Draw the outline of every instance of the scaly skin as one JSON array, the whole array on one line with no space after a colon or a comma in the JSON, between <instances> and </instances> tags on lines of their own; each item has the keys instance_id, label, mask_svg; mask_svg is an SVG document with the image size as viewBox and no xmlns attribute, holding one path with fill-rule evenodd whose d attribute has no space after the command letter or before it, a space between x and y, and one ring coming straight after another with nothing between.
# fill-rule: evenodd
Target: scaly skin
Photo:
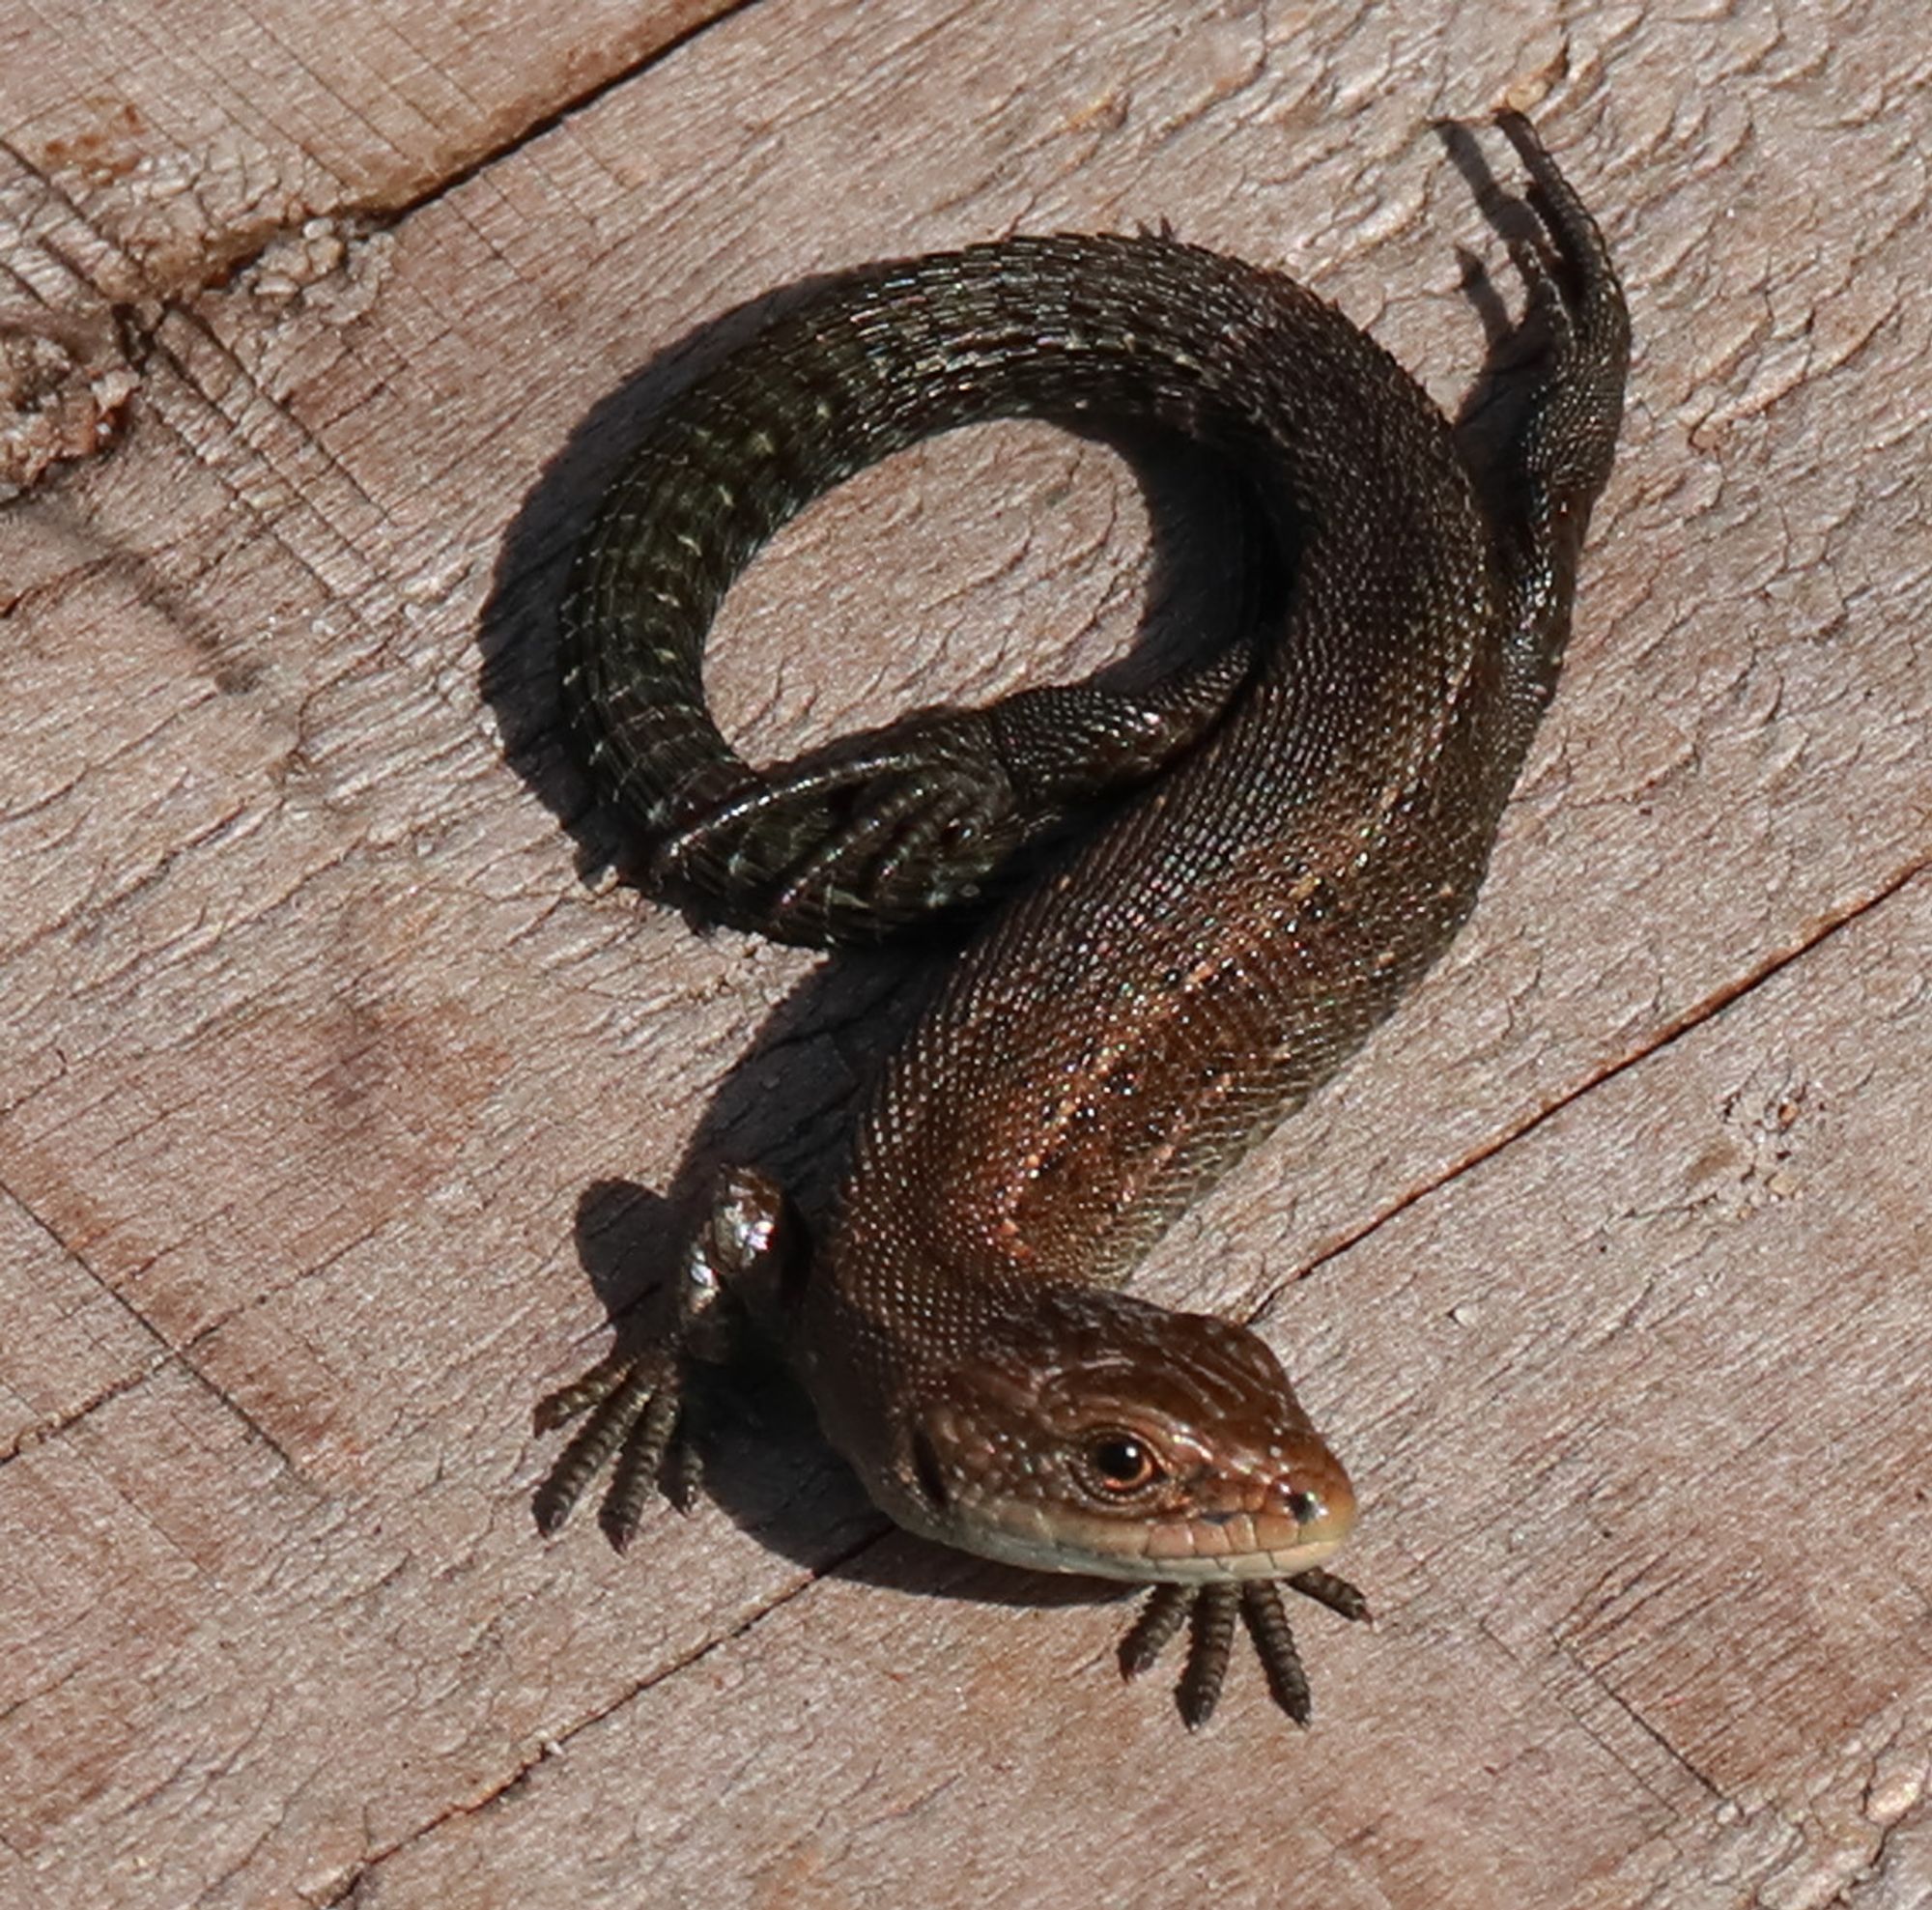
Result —
<instances>
[{"instance_id":1,"label":"scaly skin","mask_svg":"<svg viewBox=\"0 0 1932 1910\"><path fill-rule=\"evenodd\" d=\"M1448 944L1473 905L1500 814L1558 670L1588 513L1609 471L1629 355L1628 316L1602 237L1524 120L1505 115L1542 231L1510 242L1549 352L1512 445L1479 496L1441 414L1387 354L1324 302L1281 276L1159 237L1025 239L868 270L839 281L730 356L660 417L587 533L565 615L564 694L571 728L602 792L654 849L655 870L733 920L797 940L862 939L996 891L1020 853L1103 793L1114 814L1059 870L994 915L880 1081L863 1117L829 1236L763 1308L836 1444L880 1505L908 1528L994 1558L1163 1586L1122 1655L1138 1670L1191 1610L1196 1642L1181 1693L1190 1725L1213 1709L1238 1611L1285 1708L1305 1719L1309 1699L1277 1585L1363 1616L1360 1595L1322 1569L1352 1524L1353 1495L1264 1342L1240 1325L1158 1308L1118 1288L1174 1215L1343 1064ZM762 773L733 756L705 711L698 670L705 632L730 580L784 519L854 470L939 429L1009 414L1129 420L1184 435L1224 459L1244 484L1289 583L1218 652L1139 699L1081 688L1025 693L984 711L926 714ZM714 1353L722 1276L770 1271L780 1196L752 1174L730 1178L666 1347L619 1354L541 1410L545 1425L595 1406L539 1508L554 1526L606 1456L625 1447L606 1523L627 1537L674 1428L685 1361Z\"/></svg>"}]
</instances>

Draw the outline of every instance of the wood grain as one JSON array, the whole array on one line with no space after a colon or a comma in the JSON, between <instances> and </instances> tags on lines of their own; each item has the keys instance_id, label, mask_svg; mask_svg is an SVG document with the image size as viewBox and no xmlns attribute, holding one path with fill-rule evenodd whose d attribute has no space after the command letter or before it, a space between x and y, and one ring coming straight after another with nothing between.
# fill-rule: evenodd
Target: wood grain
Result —
<instances>
[{"instance_id":1,"label":"wood grain","mask_svg":"<svg viewBox=\"0 0 1932 1910\"><path fill-rule=\"evenodd\" d=\"M122 34L39 9L0 21L3 123L7 324L67 355L52 396L11 385L22 495L0 514L0 1896L46 1903L1239 1902L1324 1905L1907 1905L1932 1891L1932 1557L1926 1002L1932 326L1924 308L1926 75L1912 26L1848 11L1697 15L1531 9L1093 5L1076 21L1006 0L755 1L681 39L704 7L308 11L259 0ZM586 1525L546 1548L530 1526L529 1401L605 1342L599 1293L642 1280L665 1212L608 1183L681 1188L699 1155L784 1133L822 1161L879 1041L895 975L712 934L581 879L543 663L561 554L629 429L749 300L838 266L1002 233L1154 222L1307 278L1458 403L1483 349L1456 248L1498 252L1428 119L1481 110L1510 86L1552 88L1539 123L1607 225L1629 280L1639 346L1625 452L1596 527L1573 659L1467 935L1366 1057L1162 1245L1150 1292L1258 1315L1359 1479L1375 1635L1304 1619L1319 1719L1301 1738L1239 1683L1209 1734L1186 1739L1159 1681L1122 1693L1110 1658L1122 1614L887 1534L775 1395L755 1394L696 1516L655 1515L622 1560ZM911 704L1082 669L1135 642L1165 509L1108 450L1001 426L932 443L859 479L792 526L728 606L716 678L743 734L775 749ZM131 166L73 143L133 102ZM158 226L138 181L188 181Z\"/></svg>"}]
</instances>

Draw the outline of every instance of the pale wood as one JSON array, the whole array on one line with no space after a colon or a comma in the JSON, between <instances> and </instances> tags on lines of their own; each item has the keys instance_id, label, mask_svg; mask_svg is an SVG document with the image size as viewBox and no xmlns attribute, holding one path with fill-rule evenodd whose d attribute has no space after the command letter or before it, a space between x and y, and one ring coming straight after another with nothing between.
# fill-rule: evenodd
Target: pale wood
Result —
<instances>
[{"instance_id":1,"label":"pale wood","mask_svg":"<svg viewBox=\"0 0 1932 1910\"><path fill-rule=\"evenodd\" d=\"M1376 1637L1307 1617L1300 1633L1321 1678L1319 1722L1306 1740L1280 1728L1250 1680L1211 1733L1183 1744L1162 1692L1122 1693L1111 1663L1117 1610L1024 1611L828 1580L569 1741L497 1814L457 1819L384 1868L377 1902L701 1900L721 1873L760 1900L794 1902L1267 1902L1494 1906L1722 1902L1747 1878L1771 1901L1820 1901L1869 1865L1890 1822L1917 1809L1932 1708L1925 1676L1923 1384L1932 1339L1924 1302L1921 1163L1886 1147L1918 1114L1932 1055L1922 997L1932 882L1923 877L1721 1016L1624 1072L1293 1291L1269 1321L1283 1344L1320 1354L1319 1387L1369 1461L1378 1519L1354 1556L1383 1604ZM1009 1596L1015 1582L966 1562L931 1569L937 1590ZM914 1570L911 1541L890 1540L875 1563Z\"/></svg>"},{"instance_id":2,"label":"pale wood","mask_svg":"<svg viewBox=\"0 0 1932 1910\"><path fill-rule=\"evenodd\" d=\"M412 163L464 177L310 274L259 270L158 303L127 441L0 515L0 1888L53 1902L1198 1901L1335 1904L1903 1904L1929 1888L1925 1250L1926 708L1932 377L1911 27L1576 13L1547 132L1610 227L1636 306L1640 355L1623 462L1600 518L1572 662L1468 935L1366 1058L1163 1246L1151 1291L1261 1316L1360 1480L1368 1514L1351 1564L1384 1615L1376 1637L1304 1621L1321 1715L1302 1740L1240 1679L1210 1734L1187 1741L1160 1683L1122 1694L1110 1666L1120 1609L1011 1608L1033 1586L889 1536L806 1438L744 1436L697 1517L655 1516L623 1560L587 1526L546 1548L529 1526L529 1399L605 1343L586 1276L613 1248L571 1222L590 1183L671 1183L716 1090L812 961L581 887L542 724L544 618L571 529L678 342L743 300L842 264L1007 232L1153 221L1309 277L1456 402L1482 350L1453 248L1497 249L1425 124L1557 71L1565 50L1539 11L1172 9L758 1L527 140L513 116L460 157L425 145ZM748 735L772 745L1122 648L1146 573L1147 509L1111 453L1005 426L923 448L809 513L733 598L717 676ZM723 1145L835 1136L879 1034L864 975L786 1013L708 1123ZM184 55L147 83L246 132L282 98L245 63L198 94ZM128 242L52 195L37 211L97 290ZM347 136L315 160L357 180L383 145ZM451 40L423 69L479 83ZM14 138L17 192L48 184Z\"/></svg>"},{"instance_id":3,"label":"pale wood","mask_svg":"<svg viewBox=\"0 0 1932 1910\"><path fill-rule=\"evenodd\" d=\"M565 0L536 9L500 0L334 0L327 6L238 6L217 0L19 0L0 14L0 501L57 464L110 443L124 426L163 304L239 274L258 299L285 303L334 271L368 234L662 51L733 0Z\"/></svg>"},{"instance_id":4,"label":"pale wood","mask_svg":"<svg viewBox=\"0 0 1932 1910\"><path fill-rule=\"evenodd\" d=\"M530 128L650 59L681 35L729 9L732 0L554 0L540 8L505 0L341 0L320 7L200 0L17 0L0 19L0 70L5 71L8 153L122 255L130 283L155 296L193 291L273 241L292 250L306 221L383 217L527 137Z\"/></svg>"}]
</instances>

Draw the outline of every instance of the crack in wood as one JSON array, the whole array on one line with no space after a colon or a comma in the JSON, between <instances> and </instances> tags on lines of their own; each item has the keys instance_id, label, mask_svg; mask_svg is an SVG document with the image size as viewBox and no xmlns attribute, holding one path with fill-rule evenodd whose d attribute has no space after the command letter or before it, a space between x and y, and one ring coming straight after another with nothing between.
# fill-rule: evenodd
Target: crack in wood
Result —
<instances>
[{"instance_id":1,"label":"crack in wood","mask_svg":"<svg viewBox=\"0 0 1932 1910\"><path fill-rule=\"evenodd\" d=\"M1414 1206L1441 1191L1530 1134L1597 1089L1668 1048L1740 1002L1829 942L1854 923L1900 894L1932 866L1932 856L1909 864L1874 889L1836 909L1798 942L1767 957L1741 976L1706 994L1687 1011L1664 1023L1628 1052L1592 1069L1584 1078L1461 1157L1442 1172L1417 1184L1326 1247L1284 1280L1271 1286L1244 1317L1251 1326L1265 1317L1289 1288L1344 1255Z\"/></svg>"}]
</instances>

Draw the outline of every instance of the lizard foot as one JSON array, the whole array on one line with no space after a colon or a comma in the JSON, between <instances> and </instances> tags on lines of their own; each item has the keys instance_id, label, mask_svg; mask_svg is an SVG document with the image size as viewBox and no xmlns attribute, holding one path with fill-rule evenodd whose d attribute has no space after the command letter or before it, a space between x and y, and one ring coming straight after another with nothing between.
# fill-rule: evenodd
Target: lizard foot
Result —
<instances>
[{"instance_id":1,"label":"lizard foot","mask_svg":"<svg viewBox=\"0 0 1932 1910\"><path fill-rule=\"evenodd\" d=\"M1217 1706L1231 1659L1236 1616L1242 1619L1255 1642L1273 1699L1296 1723L1306 1726L1312 1716L1311 1692L1281 1595L1284 1584L1351 1620L1360 1622L1371 1617L1366 1599L1349 1581L1313 1568L1282 1581L1257 1580L1197 1585L1158 1584L1119 1649L1122 1675L1133 1678L1150 1669L1183 1624L1191 1621L1190 1643L1177 1696L1182 1720L1191 1731L1206 1725Z\"/></svg>"},{"instance_id":2,"label":"lizard foot","mask_svg":"<svg viewBox=\"0 0 1932 1910\"><path fill-rule=\"evenodd\" d=\"M547 1537L560 1529L594 1478L609 1466L612 1474L600 1509L600 1524L612 1545L621 1552L637 1534L650 1492L660 1484L680 1511L694 1503L700 1476L700 1455L683 1432L694 1367L729 1363L741 1351L748 1298L757 1301L757 1287L774 1279L788 1248L788 1205L777 1185L755 1170L740 1168L723 1177L709 1214L693 1238L671 1303L671 1322L641 1344L623 1344L574 1382L547 1395L534 1410L534 1430L539 1436L584 1418L534 1496L536 1525Z\"/></svg>"}]
</instances>

